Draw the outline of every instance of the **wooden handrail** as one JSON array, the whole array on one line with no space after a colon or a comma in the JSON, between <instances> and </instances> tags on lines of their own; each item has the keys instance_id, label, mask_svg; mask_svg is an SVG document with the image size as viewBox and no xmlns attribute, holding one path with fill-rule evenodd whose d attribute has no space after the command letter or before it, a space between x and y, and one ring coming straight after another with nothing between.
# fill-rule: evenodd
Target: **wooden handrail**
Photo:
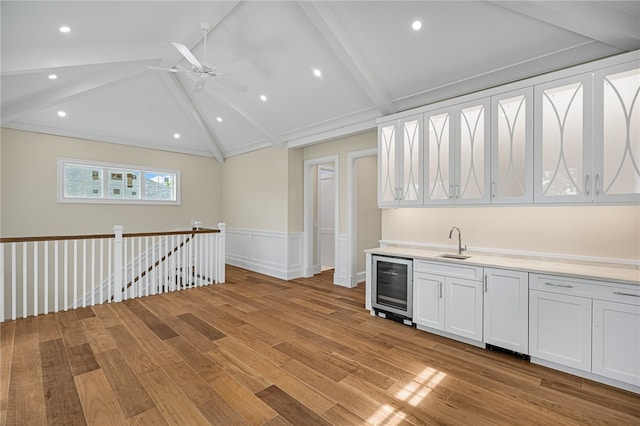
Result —
<instances>
[{"instance_id":1,"label":"wooden handrail","mask_svg":"<svg viewBox=\"0 0 640 426\"><path fill-rule=\"evenodd\" d=\"M101 239L114 238L114 233L110 234L97 234L77 235L55 236L14 237L4 237L0 238L0 243L29 242L51 241L58 240L71 240L94 239ZM220 231L216 229L205 229L201 228L198 230L172 231L160 232L136 233L127 233L123 234L123 238L154 236L197 234L219 233Z\"/></svg>"}]
</instances>

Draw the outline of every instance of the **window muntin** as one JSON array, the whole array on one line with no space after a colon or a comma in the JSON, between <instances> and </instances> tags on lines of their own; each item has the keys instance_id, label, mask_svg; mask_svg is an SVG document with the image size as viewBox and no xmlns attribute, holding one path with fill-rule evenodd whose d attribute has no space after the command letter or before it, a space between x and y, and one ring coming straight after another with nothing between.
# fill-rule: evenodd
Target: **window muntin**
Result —
<instances>
[{"instance_id":1,"label":"window muntin","mask_svg":"<svg viewBox=\"0 0 640 426\"><path fill-rule=\"evenodd\" d=\"M179 189L180 172L175 170L158 169L150 167L97 162L84 160L62 159L58 160L58 202L87 203L173 204L180 204Z\"/></svg>"}]
</instances>

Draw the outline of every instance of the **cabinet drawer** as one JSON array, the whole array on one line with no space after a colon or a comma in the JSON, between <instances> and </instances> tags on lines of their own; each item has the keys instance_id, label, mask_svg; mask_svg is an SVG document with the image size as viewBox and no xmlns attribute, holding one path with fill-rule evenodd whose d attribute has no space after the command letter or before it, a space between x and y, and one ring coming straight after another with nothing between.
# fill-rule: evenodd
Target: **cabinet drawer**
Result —
<instances>
[{"instance_id":1,"label":"cabinet drawer","mask_svg":"<svg viewBox=\"0 0 640 426\"><path fill-rule=\"evenodd\" d=\"M464 265L452 264L444 262L437 262L421 260L414 260L414 272L423 272L433 274L443 275L451 277L463 278L473 280L482 280L483 272L483 268L470 265Z\"/></svg>"},{"instance_id":2,"label":"cabinet drawer","mask_svg":"<svg viewBox=\"0 0 640 426\"><path fill-rule=\"evenodd\" d=\"M551 275L530 274L529 283L530 290L537 290L561 294L567 294L596 299L613 301L635 305L640 305L640 286L628 285L617 283L571 278Z\"/></svg>"}]
</instances>

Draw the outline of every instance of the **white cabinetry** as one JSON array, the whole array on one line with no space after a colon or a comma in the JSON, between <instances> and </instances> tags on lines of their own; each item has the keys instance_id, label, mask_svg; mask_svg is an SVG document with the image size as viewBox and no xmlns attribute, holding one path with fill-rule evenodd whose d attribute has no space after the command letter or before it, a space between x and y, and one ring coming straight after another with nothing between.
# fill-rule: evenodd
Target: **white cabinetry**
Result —
<instances>
[{"instance_id":1,"label":"white cabinetry","mask_svg":"<svg viewBox=\"0 0 640 426\"><path fill-rule=\"evenodd\" d=\"M414 265L414 291L413 320L419 329L423 329L427 331L442 331L447 336L467 341L482 342L483 293L482 288L482 268L473 266L461 266L444 263L415 260Z\"/></svg>"},{"instance_id":2,"label":"white cabinetry","mask_svg":"<svg viewBox=\"0 0 640 426\"><path fill-rule=\"evenodd\" d=\"M638 286L588 280L574 279L549 275L530 274L530 285L529 312L530 316L529 333L530 354L533 362L546 361L553 363L552 367L563 366L590 373L596 378L612 379L608 383L618 386L622 383L632 385L631 390L640 393L640 290Z\"/></svg>"},{"instance_id":3,"label":"white cabinetry","mask_svg":"<svg viewBox=\"0 0 640 426\"><path fill-rule=\"evenodd\" d=\"M425 191L424 198L425 204L489 204L490 147L490 127L489 122L490 112L489 99L485 98L440 110L431 111L424 114L425 142Z\"/></svg>"},{"instance_id":4,"label":"white cabinetry","mask_svg":"<svg viewBox=\"0 0 640 426\"><path fill-rule=\"evenodd\" d=\"M414 116L379 124L378 129L378 154L379 169L378 178L378 206L421 205L423 201L422 179L422 115Z\"/></svg>"},{"instance_id":5,"label":"white cabinetry","mask_svg":"<svg viewBox=\"0 0 640 426\"><path fill-rule=\"evenodd\" d=\"M589 371L591 366L591 299L568 295L541 291L530 290L530 326L529 335L531 356L581 370Z\"/></svg>"},{"instance_id":6,"label":"white cabinetry","mask_svg":"<svg viewBox=\"0 0 640 426\"><path fill-rule=\"evenodd\" d=\"M596 72L594 76L594 103L595 111L594 124L594 181L593 196L595 201L636 202L640 200L640 67L636 61Z\"/></svg>"},{"instance_id":7,"label":"white cabinetry","mask_svg":"<svg viewBox=\"0 0 640 426\"><path fill-rule=\"evenodd\" d=\"M533 87L523 89L491 96L491 204L533 203Z\"/></svg>"},{"instance_id":8,"label":"white cabinetry","mask_svg":"<svg viewBox=\"0 0 640 426\"><path fill-rule=\"evenodd\" d=\"M590 201L593 175L591 170L592 138L592 81L591 72L580 75L535 86L535 152L535 172L534 189L536 202L549 202Z\"/></svg>"},{"instance_id":9,"label":"white cabinetry","mask_svg":"<svg viewBox=\"0 0 640 426\"><path fill-rule=\"evenodd\" d=\"M508 349L523 354L528 354L528 299L529 285L527 272L485 268L484 305L484 342L501 348Z\"/></svg>"},{"instance_id":10,"label":"white cabinetry","mask_svg":"<svg viewBox=\"0 0 640 426\"><path fill-rule=\"evenodd\" d=\"M607 377L635 385L640 387L640 304L636 305L598 300L593 300L593 335L592 372ZM640 296L640 292L635 297Z\"/></svg>"}]
</instances>

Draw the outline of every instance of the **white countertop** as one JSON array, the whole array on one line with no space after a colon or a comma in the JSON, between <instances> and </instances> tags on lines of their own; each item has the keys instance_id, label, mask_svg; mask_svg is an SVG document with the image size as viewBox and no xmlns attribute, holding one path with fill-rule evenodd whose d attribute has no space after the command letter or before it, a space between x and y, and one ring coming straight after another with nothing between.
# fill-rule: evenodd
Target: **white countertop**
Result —
<instances>
[{"instance_id":1,"label":"white countertop","mask_svg":"<svg viewBox=\"0 0 640 426\"><path fill-rule=\"evenodd\" d=\"M503 255L494 255L485 253L463 252L471 257L465 260L449 259L437 257L444 253L455 253L450 251L421 248L389 246L365 250L366 253L386 255L409 258L429 260L454 264L468 264L476 266L489 267L559 275L576 278L602 280L640 286L640 269L634 266L572 262L561 260L538 259L530 257L514 257Z\"/></svg>"}]
</instances>

